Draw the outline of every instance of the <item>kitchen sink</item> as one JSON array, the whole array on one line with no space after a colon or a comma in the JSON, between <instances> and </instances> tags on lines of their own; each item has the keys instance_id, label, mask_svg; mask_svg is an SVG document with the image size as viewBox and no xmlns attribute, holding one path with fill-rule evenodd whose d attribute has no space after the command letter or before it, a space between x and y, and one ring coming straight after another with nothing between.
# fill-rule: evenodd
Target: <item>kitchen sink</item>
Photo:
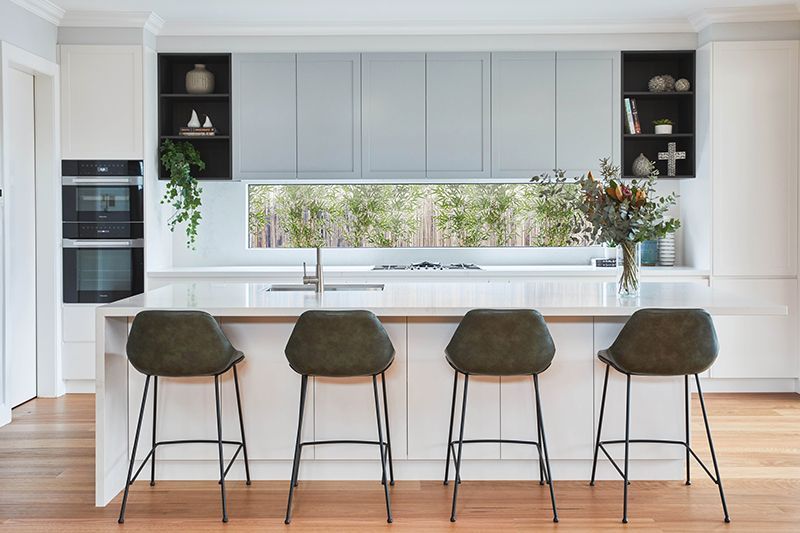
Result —
<instances>
[{"instance_id":1,"label":"kitchen sink","mask_svg":"<svg viewBox=\"0 0 800 533\"><path fill-rule=\"evenodd\" d=\"M384 284L363 284L354 283L350 284L327 284L323 287L325 291L380 291L384 290ZM272 284L264 290L266 291L273 292L304 291L305 292L314 292L316 287L312 284L305 285L303 284Z\"/></svg>"}]
</instances>

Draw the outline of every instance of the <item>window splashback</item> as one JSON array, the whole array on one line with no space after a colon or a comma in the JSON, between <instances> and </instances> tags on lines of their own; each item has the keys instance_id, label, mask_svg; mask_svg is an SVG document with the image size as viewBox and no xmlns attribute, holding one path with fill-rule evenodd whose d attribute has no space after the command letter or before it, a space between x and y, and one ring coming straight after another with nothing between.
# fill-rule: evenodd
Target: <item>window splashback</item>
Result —
<instances>
[{"instance_id":1,"label":"window splashback","mask_svg":"<svg viewBox=\"0 0 800 533\"><path fill-rule=\"evenodd\" d=\"M572 184L451 184L423 185L401 184L326 185L276 185L250 184L248 188L248 228L250 248L363 247L399 248L406 247L558 247L591 245L592 241L586 222L579 209L580 189Z\"/></svg>"}]
</instances>

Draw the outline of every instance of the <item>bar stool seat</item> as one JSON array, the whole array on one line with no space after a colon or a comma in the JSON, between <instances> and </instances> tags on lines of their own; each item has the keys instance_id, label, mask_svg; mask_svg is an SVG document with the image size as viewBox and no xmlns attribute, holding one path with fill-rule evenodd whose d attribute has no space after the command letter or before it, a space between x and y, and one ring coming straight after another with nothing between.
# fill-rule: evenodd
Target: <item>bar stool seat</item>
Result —
<instances>
[{"instance_id":1,"label":"bar stool seat","mask_svg":"<svg viewBox=\"0 0 800 533\"><path fill-rule=\"evenodd\" d=\"M247 486L251 484L238 378L237 365L245 359L244 354L233 347L214 318L207 313L200 311L141 311L134 319L127 342L126 350L129 361L134 368L146 376L124 493L118 522L123 524L130 487L149 460L151 467L150 486L155 484L156 448L165 445L198 443L217 444L220 473L219 481L222 505L222 522L228 522L226 499L225 479L239 453L243 452ZM216 406L217 440L204 439L161 441L156 440L157 419L158 377L181 378L212 376L214 380ZM233 369L241 441L223 440L222 435L219 376ZM146 401L151 378L153 382L153 417L152 446L136 473L133 471ZM236 445L236 450L226 468L223 456L223 445Z\"/></svg>"},{"instance_id":2,"label":"bar stool seat","mask_svg":"<svg viewBox=\"0 0 800 533\"><path fill-rule=\"evenodd\" d=\"M285 524L290 524L292 515L292 505L294 490L298 483L298 474L301 455L303 447L330 444L360 444L375 445L379 447L382 476L381 481L384 487L387 517L389 524L393 521L388 486L394 484L385 373L394 360L395 350L385 329L377 317L369 311L330 311L314 310L304 312L298 319L285 348L285 354L291 368L301 376L301 386L296 441L285 520ZM350 377L371 376L377 423L377 440L332 440L303 442L301 438L308 381L309 376L341 378ZM384 421L386 436L384 441L377 381L377 375L381 376ZM387 461L389 474L387 479Z\"/></svg>"},{"instance_id":3,"label":"bar stool seat","mask_svg":"<svg viewBox=\"0 0 800 533\"><path fill-rule=\"evenodd\" d=\"M718 342L712 319L706 311L699 309L644 309L635 312L628 320L611 346L598 352L598 357L606 366L590 485L594 485L598 454L601 450L623 479L623 523L628 523L629 447L630 443L648 443L682 445L686 451L686 485L691 484L690 459L694 457L718 488L723 509L725 523L730 521L700 382L699 374L707 370L715 361L719 351ZM630 439L631 376L684 377L684 398L685 430L684 440ZM601 440L601 436L609 374L612 367L627 377L625 439ZM713 463L713 475L690 446L689 391L689 375L694 375ZM620 468L604 447L611 444L625 444L624 468Z\"/></svg>"},{"instance_id":4,"label":"bar stool seat","mask_svg":"<svg viewBox=\"0 0 800 533\"><path fill-rule=\"evenodd\" d=\"M554 522L558 522L553 480L551 474L540 400L538 375L550 366L555 354L555 345L542 315L534 310L510 310L476 309L470 311L463 317L445 350L446 360L455 371L448 436L444 485L448 484L451 453L455 464L455 482L450 520L455 523L463 444L475 443L501 443L533 445L538 451L540 484L546 481L549 486ZM464 439L464 431L469 379L471 375L506 376L531 375L535 393L537 441L501 439ZM464 375L460 430L458 440L453 440L453 430L459 373Z\"/></svg>"}]
</instances>

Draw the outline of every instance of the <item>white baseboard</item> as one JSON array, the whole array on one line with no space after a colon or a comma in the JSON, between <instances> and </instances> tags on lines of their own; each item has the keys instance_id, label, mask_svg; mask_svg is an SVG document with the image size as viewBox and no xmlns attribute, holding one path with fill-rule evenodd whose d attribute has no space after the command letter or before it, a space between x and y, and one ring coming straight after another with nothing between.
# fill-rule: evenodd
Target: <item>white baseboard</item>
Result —
<instances>
[{"instance_id":1,"label":"white baseboard","mask_svg":"<svg viewBox=\"0 0 800 533\"><path fill-rule=\"evenodd\" d=\"M75 393L85 394L89 393L91 394L95 393L95 380L65 380L65 392L68 394L77 394Z\"/></svg>"},{"instance_id":2,"label":"white baseboard","mask_svg":"<svg viewBox=\"0 0 800 533\"><path fill-rule=\"evenodd\" d=\"M1 427L11 422L12 418L11 409L4 404L0 404L0 427Z\"/></svg>"},{"instance_id":3,"label":"white baseboard","mask_svg":"<svg viewBox=\"0 0 800 533\"><path fill-rule=\"evenodd\" d=\"M703 392L721 392L744 393L775 393L800 392L800 380L793 378L755 378L751 379L731 378L701 378L703 390Z\"/></svg>"}]
</instances>

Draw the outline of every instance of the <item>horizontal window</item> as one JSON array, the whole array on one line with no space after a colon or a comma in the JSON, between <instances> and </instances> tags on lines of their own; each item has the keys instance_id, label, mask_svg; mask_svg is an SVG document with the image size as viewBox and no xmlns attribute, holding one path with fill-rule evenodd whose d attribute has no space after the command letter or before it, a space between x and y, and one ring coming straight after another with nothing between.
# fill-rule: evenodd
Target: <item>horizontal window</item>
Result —
<instances>
[{"instance_id":1,"label":"horizontal window","mask_svg":"<svg viewBox=\"0 0 800 533\"><path fill-rule=\"evenodd\" d=\"M322 247L432 247L527 246L546 247L583 246L592 244L588 226L578 206L581 199L579 186L569 183L534 184L340 185L277 185L249 184L248 189L249 248Z\"/></svg>"}]
</instances>

